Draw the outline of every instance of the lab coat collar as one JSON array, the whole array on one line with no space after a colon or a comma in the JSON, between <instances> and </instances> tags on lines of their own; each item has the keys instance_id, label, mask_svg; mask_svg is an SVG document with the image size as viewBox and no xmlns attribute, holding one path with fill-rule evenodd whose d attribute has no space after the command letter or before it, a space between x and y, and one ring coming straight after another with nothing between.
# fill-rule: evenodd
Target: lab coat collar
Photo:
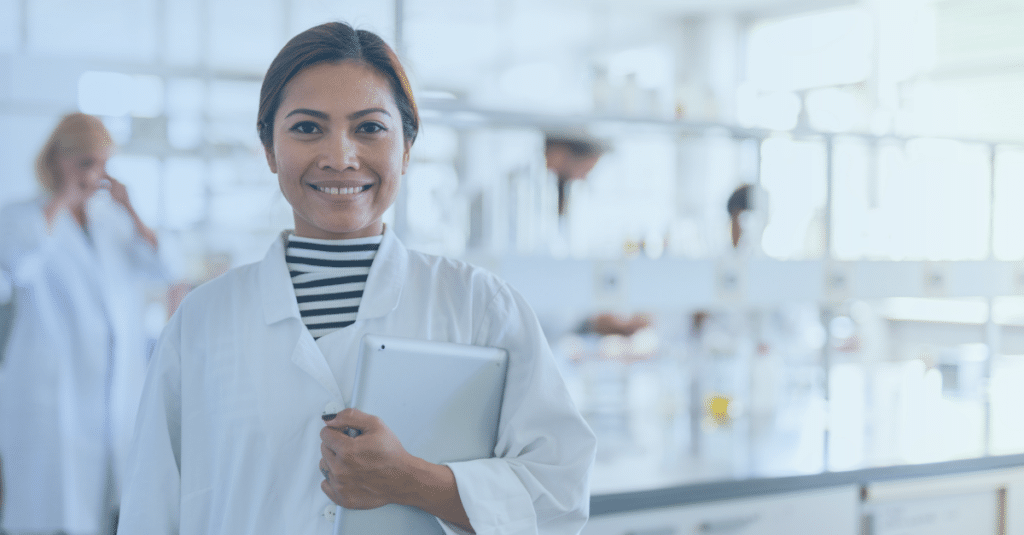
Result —
<instances>
[{"instance_id":1,"label":"lab coat collar","mask_svg":"<svg viewBox=\"0 0 1024 535\"><path fill-rule=\"evenodd\" d=\"M287 237L292 231L283 231L271 245L266 255L259 265L259 280L265 323L269 325L290 318L294 318L302 322L295 293L285 259L285 249Z\"/></svg>"},{"instance_id":2,"label":"lab coat collar","mask_svg":"<svg viewBox=\"0 0 1024 535\"><path fill-rule=\"evenodd\" d=\"M385 226L382 241L372 264L357 315L357 321L383 317L396 308L400 299L408 268L408 250L389 227ZM285 248L290 231L283 231L273 243L259 266L259 279L265 323L269 325L290 318L301 320L294 289L285 259Z\"/></svg>"},{"instance_id":3,"label":"lab coat collar","mask_svg":"<svg viewBox=\"0 0 1024 535\"><path fill-rule=\"evenodd\" d=\"M383 237L378 251L370 268L367 281L357 314L356 322L385 316L396 308L400 299L408 270L408 251L403 244L389 227L385 225Z\"/></svg>"}]
</instances>

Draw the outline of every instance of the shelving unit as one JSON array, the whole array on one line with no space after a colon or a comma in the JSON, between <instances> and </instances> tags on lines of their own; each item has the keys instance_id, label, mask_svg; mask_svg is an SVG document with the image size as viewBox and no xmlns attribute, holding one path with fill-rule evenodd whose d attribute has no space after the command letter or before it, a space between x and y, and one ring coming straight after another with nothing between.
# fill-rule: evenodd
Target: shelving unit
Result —
<instances>
[{"instance_id":1,"label":"shelving unit","mask_svg":"<svg viewBox=\"0 0 1024 535\"><path fill-rule=\"evenodd\" d=\"M865 261L855 262L751 260L741 265L711 260L695 260L678 258L603 260L580 260L527 257L479 258L469 256L470 261L489 267L512 284L538 309L568 307L578 310L592 309L598 301L616 300L624 309L637 310L689 309L714 306L724 302L754 306L772 306L796 301L835 305L849 299L870 299L892 297L945 298L1024 295L1024 262L977 261L973 262Z\"/></svg>"}]
</instances>

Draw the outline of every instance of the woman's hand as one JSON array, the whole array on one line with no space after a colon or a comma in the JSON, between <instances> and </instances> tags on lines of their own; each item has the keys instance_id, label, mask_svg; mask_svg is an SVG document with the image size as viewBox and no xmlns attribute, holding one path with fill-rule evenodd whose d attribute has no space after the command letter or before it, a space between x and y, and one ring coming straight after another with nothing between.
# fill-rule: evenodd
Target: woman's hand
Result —
<instances>
[{"instance_id":1,"label":"woman's hand","mask_svg":"<svg viewBox=\"0 0 1024 535\"><path fill-rule=\"evenodd\" d=\"M454 474L447 466L430 463L408 453L394 434L379 418L354 409L346 409L327 421L321 432L322 439L320 469L326 478L321 484L322 491L335 503L350 509L370 509L393 503L417 507L469 532L474 533L458 492ZM359 430L358 435L351 430Z\"/></svg>"},{"instance_id":2,"label":"woman's hand","mask_svg":"<svg viewBox=\"0 0 1024 535\"><path fill-rule=\"evenodd\" d=\"M135 211L130 201L127 190L124 184L109 175L105 175L102 187L108 190L112 199L123 207L131 217L137 233L155 248L159 247L157 237L154 231L144 224Z\"/></svg>"},{"instance_id":3,"label":"woman's hand","mask_svg":"<svg viewBox=\"0 0 1024 535\"><path fill-rule=\"evenodd\" d=\"M132 207L128 196L127 189L124 184L109 175L105 175L102 187L108 190L112 199L121 205L127 210L131 211Z\"/></svg>"},{"instance_id":4,"label":"woman's hand","mask_svg":"<svg viewBox=\"0 0 1024 535\"><path fill-rule=\"evenodd\" d=\"M392 431L377 417L352 409L346 409L327 422L321 433L322 443L321 447L322 457L320 467L329 476L321 483L322 490L336 503L350 509L372 509L391 503L405 503L412 485L412 465L415 458L406 451ZM345 430L358 430L362 433L355 437L347 435Z\"/></svg>"}]
</instances>

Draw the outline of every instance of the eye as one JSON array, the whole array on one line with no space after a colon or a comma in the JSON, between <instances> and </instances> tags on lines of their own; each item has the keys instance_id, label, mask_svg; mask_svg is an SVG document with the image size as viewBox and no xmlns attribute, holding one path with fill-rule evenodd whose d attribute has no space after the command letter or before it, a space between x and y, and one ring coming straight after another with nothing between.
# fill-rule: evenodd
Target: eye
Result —
<instances>
[{"instance_id":1,"label":"eye","mask_svg":"<svg viewBox=\"0 0 1024 535\"><path fill-rule=\"evenodd\" d=\"M359 125L356 132L372 134L388 130L382 124L375 122L367 122Z\"/></svg>"},{"instance_id":2,"label":"eye","mask_svg":"<svg viewBox=\"0 0 1024 535\"><path fill-rule=\"evenodd\" d=\"M311 121L302 121L297 123L290 128L291 131L301 134L314 134L320 132L320 127L315 123Z\"/></svg>"}]
</instances>

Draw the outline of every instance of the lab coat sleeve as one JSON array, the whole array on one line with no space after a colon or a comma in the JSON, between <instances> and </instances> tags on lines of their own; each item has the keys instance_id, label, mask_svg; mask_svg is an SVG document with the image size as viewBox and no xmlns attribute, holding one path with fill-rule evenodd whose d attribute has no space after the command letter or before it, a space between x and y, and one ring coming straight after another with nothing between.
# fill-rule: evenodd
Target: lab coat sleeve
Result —
<instances>
[{"instance_id":1,"label":"lab coat sleeve","mask_svg":"<svg viewBox=\"0 0 1024 535\"><path fill-rule=\"evenodd\" d=\"M138 233L132 218L126 209L112 200L107 192L100 192L90 206L106 227L106 231L114 235L122 248L122 254L133 271L145 279L158 280L165 280L167 276L165 268L156 248L147 241Z\"/></svg>"},{"instance_id":2,"label":"lab coat sleeve","mask_svg":"<svg viewBox=\"0 0 1024 535\"><path fill-rule=\"evenodd\" d=\"M476 344L506 348L509 353L509 366L494 458L448 464L455 475L460 497L476 533L481 535L514 534L577 534L583 527L589 515L589 479L596 449L595 437L573 403L566 389L538 320L524 299L506 285L502 285L495 296L474 338ZM449 535L463 533L442 522Z\"/></svg>"},{"instance_id":3,"label":"lab coat sleeve","mask_svg":"<svg viewBox=\"0 0 1024 535\"><path fill-rule=\"evenodd\" d=\"M175 535L179 533L180 506L181 426L181 395L180 320L176 314L164 330L155 350L144 387L137 420L134 441L124 484L117 535Z\"/></svg>"},{"instance_id":4,"label":"lab coat sleeve","mask_svg":"<svg viewBox=\"0 0 1024 535\"><path fill-rule=\"evenodd\" d=\"M0 228L5 229L0 237L0 264L6 272L11 286L17 286L20 281L30 280L42 270L44 266L65 261L67 253L63 248L65 234L72 231L75 224L67 213L58 214L51 229L47 229L47 224L42 209L34 203L25 202L9 206L0 212Z\"/></svg>"},{"instance_id":5,"label":"lab coat sleeve","mask_svg":"<svg viewBox=\"0 0 1024 535\"><path fill-rule=\"evenodd\" d=\"M147 241L136 233L127 244L127 256L132 265L137 269L139 273L150 279L163 281L169 279L164 265L156 249Z\"/></svg>"},{"instance_id":6,"label":"lab coat sleeve","mask_svg":"<svg viewBox=\"0 0 1024 535\"><path fill-rule=\"evenodd\" d=\"M0 269L0 305L4 305L10 302L13 296L13 282L9 273L5 269Z\"/></svg>"}]
</instances>

